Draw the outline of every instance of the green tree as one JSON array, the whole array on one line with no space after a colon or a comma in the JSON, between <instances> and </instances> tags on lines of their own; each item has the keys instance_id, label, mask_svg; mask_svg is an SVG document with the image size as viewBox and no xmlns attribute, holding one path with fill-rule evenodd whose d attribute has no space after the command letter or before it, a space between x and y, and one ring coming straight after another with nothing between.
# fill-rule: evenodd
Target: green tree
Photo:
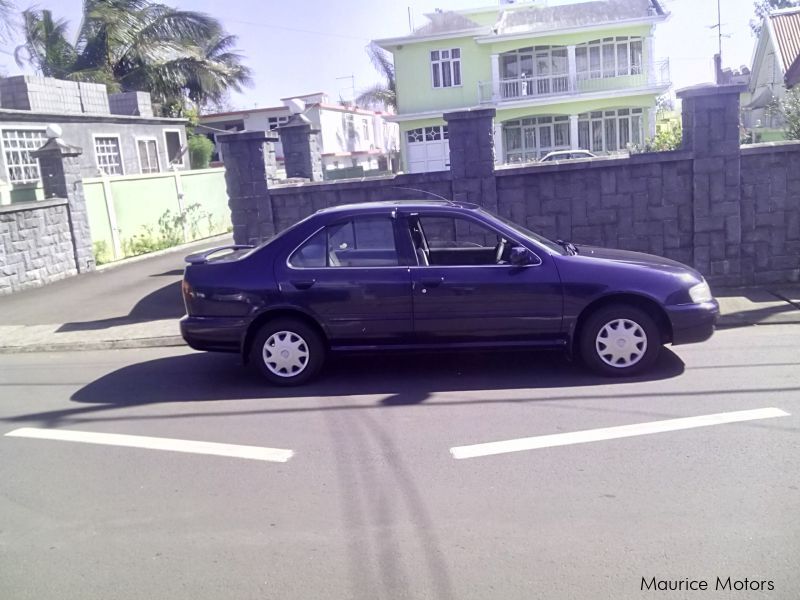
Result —
<instances>
[{"instance_id":1,"label":"green tree","mask_svg":"<svg viewBox=\"0 0 800 600\"><path fill-rule=\"evenodd\" d=\"M759 37L762 28L763 20L771 11L793 7L800 5L800 0L756 0L754 3L755 18L750 20L751 31L755 37Z\"/></svg>"},{"instance_id":2,"label":"green tree","mask_svg":"<svg viewBox=\"0 0 800 600\"><path fill-rule=\"evenodd\" d=\"M23 34L25 42L17 49L17 63L28 62L41 73L74 80L104 83L113 91L149 91L155 103L162 105L164 113L182 113L187 99L199 106L212 102L229 89L239 90L250 83L250 70L242 64L242 56L231 50L237 39L225 33L220 23L211 16L198 12L180 10L146 0L84 0L82 23L74 44L65 37L67 22L55 19L49 10L30 9L23 12Z\"/></svg>"},{"instance_id":3,"label":"green tree","mask_svg":"<svg viewBox=\"0 0 800 600\"><path fill-rule=\"evenodd\" d=\"M192 169L201 169L208 168L214 148L214 143L205 136L201 134L193 134L188 139L188 150Z\"/></svg>"},{"instance_id":4,"label":"green tree","mask_svg":"<svg viewBox=\"0 0 800 600\"><path fill-rule=\"evenodd\" d=\"M786 139L795 140L800 140L800 89L794 88L787 92L780 104L780 112L784 121L784 131Z\"/></svg>"},{"instance_id":5,"label":"green tree","mask_svg":"<svg viewBox=\"0 0 800 600\"><path fill-rule=\"evenodd\" d=\"M363 91L356 99L356 103L361 105L380 104L392 109L397 109L397 93L395 73L395 69L392 60L387 52L373 43L367 46L367 52L375 68L382 76L384 80L382 83L378 83Z\"/></svg>"}]
</instances>

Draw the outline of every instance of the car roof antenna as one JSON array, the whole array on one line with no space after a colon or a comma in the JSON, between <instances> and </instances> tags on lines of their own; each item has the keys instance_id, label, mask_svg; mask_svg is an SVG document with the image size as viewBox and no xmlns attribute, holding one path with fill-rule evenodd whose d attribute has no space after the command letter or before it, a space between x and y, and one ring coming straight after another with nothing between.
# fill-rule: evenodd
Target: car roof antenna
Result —
<instances>
[{"instance_id":1,"label":"car roof antenna","mask_svg":"<svg viewBox=\"0 0 800 600\"><path fill-rule=\"evenodd\" d=\"M392 189L398 189L417 192L422 194L426 194L449 203L452 203L452 200L449 199L437 194L427 191L414 188L397 186L392 186Z\"/></svg>"}]
</instances>

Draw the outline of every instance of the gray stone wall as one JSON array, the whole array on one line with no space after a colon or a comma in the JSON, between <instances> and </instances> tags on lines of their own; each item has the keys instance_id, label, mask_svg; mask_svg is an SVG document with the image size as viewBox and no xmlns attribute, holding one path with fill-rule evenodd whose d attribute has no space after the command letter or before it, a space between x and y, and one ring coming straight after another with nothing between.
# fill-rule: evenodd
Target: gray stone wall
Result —
<instances>
[{"instance_id":1,"label":"gray stone wall","mask_svg":"<svg viewBox=\"0 0 800 600\"><path fill-rule=\"evenodd\" d=\"M243 186L268 188L246 201L265 207L261 213L250 213L252 219L260 219L261 241L268 232L280 231L316 210L338 204L392 199L427 198L426 191L457 201L475 202L551 238L658 254L697 268L715 287L800 281L800 143L770 144L739 148L738 113L739 86L711 86L682 89L684 141L682 150L593 160L494 169L492 131L493 109L471 110L448 114L451 171L360 180L264 186L264 177L252 169L236 170L240 177L228 185L233 208L235 192ZM250 159L246 153L232 161L233 167Z\"/></svg>"},{"instance_id":2,"label":"gray stone wall","mask_svg":"<svg viewBox=\"0 0 800 600\"><path fill-rule=\"evenodd\" d=\"M800 280L800 143L792 142L758 144L742 148L741 160L741 253L744 277L748 283L763 284Z\"/></svg>"},{"instance_id":3,"label":"gray stone wall","mask_svg":"<svg viewBox=\"0 0 800 600\"><path fill-rule=\"evenodd\" d=\"M0 295L9 293L55 281L77 273L74 258L67 202L66 198L46 201L0 207L0 284Z\"/></svg>"},{"instance_id":4,"label":"gray stone wall","mask_svg":"<svg viewBox=\"0 0 800 600\"><path fill-rule=\"evenodd\" d=\"M372 201L380 201L410 199L434 199L438 196L452 199L452 177L448 171L390 176L359 181L343 180L332 182L307 183L271 186L270 192L275 231L280 231L318 210L331 206Z\"/></svg>"},{"instance_id":5,"label":"gray stone wall","mask_svg":"<svg viewBox=\"0 0 800 600\"><path fill-rule=\"evenodd\" d=\"M689 264L693 263L692 170L691 152L664 152L624 158L606 158L577 163L545 164L528 167L500 169L496 172L498 207L499 213L552 239L567 239L579 244L597 245L659 254Z\"/></svg>"}]
</instances>

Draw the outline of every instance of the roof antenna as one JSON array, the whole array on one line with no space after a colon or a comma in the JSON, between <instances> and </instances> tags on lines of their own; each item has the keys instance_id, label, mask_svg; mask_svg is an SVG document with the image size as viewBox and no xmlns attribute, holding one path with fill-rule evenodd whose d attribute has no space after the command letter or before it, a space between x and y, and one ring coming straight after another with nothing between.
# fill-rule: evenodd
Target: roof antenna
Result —
<instances>
[{"instance_id":1,"label":"roof antenna","mask_svg":"<svg viewBox=\"0 0 800 600\"><path fill-rule=\"evenodd\" d=\"M408 187L392 186L392 189L398 189L412 191L423 194L429 195L446 202L453 202L449 199L437 194L423 190Z\"/></svg>"}]
</instances>

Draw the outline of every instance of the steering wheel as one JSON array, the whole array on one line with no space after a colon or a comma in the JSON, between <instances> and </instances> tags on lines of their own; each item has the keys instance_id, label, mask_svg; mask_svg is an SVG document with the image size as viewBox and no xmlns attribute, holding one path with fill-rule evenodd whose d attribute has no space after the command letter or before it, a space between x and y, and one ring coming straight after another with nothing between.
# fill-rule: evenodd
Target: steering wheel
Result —
<instances>
[{"instance_id":1,"label":"steering wheel","mask_svg":"<svg viewBox=\"0 0 800 600\"><path fill-rule=\"evenodd\" d=\"M501 238L495 248L495 264L500 264L502 261L506 246L508 242L505 238Z\"/></svg>"}]
</instances>

